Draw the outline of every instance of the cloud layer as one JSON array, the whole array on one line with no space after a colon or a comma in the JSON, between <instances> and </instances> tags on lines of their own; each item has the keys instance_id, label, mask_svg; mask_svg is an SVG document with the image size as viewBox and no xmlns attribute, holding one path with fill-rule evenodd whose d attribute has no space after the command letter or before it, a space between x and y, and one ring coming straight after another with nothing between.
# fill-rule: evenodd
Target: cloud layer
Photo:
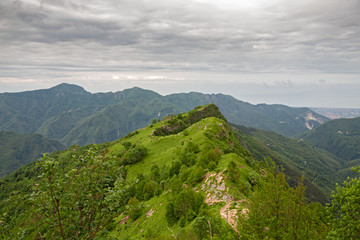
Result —
<instances>
[{"instance_id":1,"label":"cloud layer","mask_svg":"<svg viewBox=\"0 0 360 240\"><path fill-rule=\"evenodd\" d=\"M244 1L192 0L106 0L80 0L76 1L64 0L1 0L0 8L0 91L15 91L25 84L32 87L53 85L63 81L74 82L89 88L94 91L115 90L133 85L145 86L164 93L180 89L190 91L189 82L208 92L225 90L228 84L239 87L244 86L265 86L268 90L273 89L296 88L300 90L310 85L318 86L319 81L324 81L320 86L328 88L340 85L360 89L360 2L356 0L272 0ZM96 84L109 87L103 90ZM285 98L279 101L286 102Z\"/></svg>"}]
</instances>

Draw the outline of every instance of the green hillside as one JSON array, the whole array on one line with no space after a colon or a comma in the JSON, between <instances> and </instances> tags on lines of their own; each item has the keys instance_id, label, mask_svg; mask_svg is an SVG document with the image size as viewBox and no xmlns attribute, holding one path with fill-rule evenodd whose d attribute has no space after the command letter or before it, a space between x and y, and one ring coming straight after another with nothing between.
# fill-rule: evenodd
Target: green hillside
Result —
<instances>
[{"instance_id":1,"label":"green hillside","mask_svg":"<svg viewBox=\"0 0 360 240\"><path fill-rule=\"evenodd\" d=\"M275 131L286 136L292 136L308 130L328 120L306 108L292 108L281 105L254 105L240 101L230 96L219 94L204 94L198 93L176 94L162 96L152 91L134 88L118 92L100 93L93 94L76 85L62 84L49 89L15 93L0 93L0 130L24 133L39 133L50 139L56 139L68 146L75 144L84 145L92 143L101 143L115 140L137 129L145 126L155 118L160 119L171 113L176 114L189 111L197 106L213 103L217 104L224 115L230 122L237 124Z\"/></svg>"},{"instance_id":2,"label":"green hillside","mask_svg":"<svg viewBox=\"0 0 360 240\"><path fill-rule=\"evenodd\" d=\"M232 130L215 104L200 106L185 114L172 115L159 122L155 121L150 125L130 133L118 140L102 144L93 144L81 147L75 144L65 151L50 154L37 161L24 166L8 176L0 180L0 239L185 239L324 239L328 236L338 236L346 232L348 236L355 236L356 231L345 226L337 229L331 211L337 213L337 207L343 206L333 204L334 208L328 210L316 203L310 203L306 200L304 184L314 189L311 182L301 181L298 175L288 175L288 181L293 182L294 189L289 187L279 165L277 168L271 161L256 161L259 156L270 153L277 157L276 152L269 148L264 148L265 144L256 143L256 138L246 134L254 130L245 128Z\"/></svg>"},{"instance_id":3,"label":"green hillside","mask_svg":"<svg viewBox=\"0 0 360 240\"><path fill-rule=\"evenodd\" d=\"M324 149L332 153L342 159L345 167L344 174L351 175L351 167L360 165L360 118L354 118L352 119L338 119L330 121L323 125L300 137L311 143L316 147Z\"/></svg>"},{"instance_id":4,"label":"green hillside","mask_svg":"<svg viewBox=\"0 0 360 240\"><path fill-rule=\"evenodd\" d=\"M56 151L65 149L65 146L59 142L55 140L50 140L46 138L39 134L20 134L12 132L0 132L0 178L6 176L20 167L31 162L41 158L43 153Z\"/></svg>"},{"instance_id":5,"label":"green hillside","mask_svg":"<svg viewBox=\"0 0 360 240\"><path fill-rule=\"evenodd\" d=\"M240 101L230 96L219 94L183 93L181 94L174 94L167 96L167 99L176 105L181 107L187 111L198 105L203 105L213 103L217 105L229 122L240 125L274 131L285 136L290 137L309 130L329 120L328 119L312 111L308 108L294 108L282 105L272 105L262 104L254 105Z\"/></svg>"},{"instance_id":6,"label":"green hillside","mask_svg":"<svg viewBox=\"0 0 360 240\"><path fill-rule=\"evenodd\" d=\"M186 223L197 217L201 212L205 211L209 214L214 214L214 220L218 225L218 232L235 237L236 233L233 229L220 215L220 210L226 202L220 199L225 196L227 200L236 205L246 196L239 192L249 192L253 186L250 182L251 176L256 178L257 174L247 164L251 159L248 152L239 145L226 122L215 105L200 107L186 114L175 116L162 122L151 125L132 133L117 141L100 145L89 145L81 148L74 146L65 151L55 153L35 164L31 164L24 167L2 180L1 184L0 207L2 213L17 214L7 216L12 220L7 233L11 236L26 233L25 239L33 239L38 233L35 222L31 221L32 212L35 203L31 203L31 199L25 200L32 206L26 209L18 209L20 201L15 201L8 206L9 192L16 190L17 194L11 196L18 199L23 198L40 199L40 205L45 202L47 198L42 198L42 192L49 185L45 184L47 177L46 169L51 168L49 173L54 184L67 205L62 208L72 208L72 199L60 185L64 184L69 191L88 181L88 186L98 183L102 186L106 185L114 188L108 198L107 204L117 206L117 214L111 227L102 233L114 238L137 239L147 239L143 236L157 236L163 239L172 239L172 232L168 231L168 226L166 214L168 206L176 203L178 197L194 198L195 203L183 213L186 219L184 231L191 230L191 225ZM231 183L226 177L226 168L231 162L240 167L237 174L241 174L240 178ZM44 222L40 226L43 236L53 236L50 232L56 230ZM91 178L87 175L81 175L81 179L72 177L75 171L79 176L83 169L92 168ZM136 224L119 224L128 216L132 219L138 219ZM178 234L181 228L177 225L170 230ZM203 205L207 201L214 201L219 203L212 205ZM179 221L179 215L174 216L174 221ZM74 219L67 219L67 224L71 224ZM204 178L213 186L204 184ZM216 196L206 196L216 192ZM104 193L98 188L98 194ZM117 231L109 231L116 227ZM38 174L42 180L38 181ZM42 215L40 210L36 214ZM80 195L75 199L83 197ZM35 184L35 189L31 190Z\"/></svg>"},{"instance_id":7,"label":"green hillside","mask_svg":"<svg viewBox=\"0 0 360 240\"><path fill-rule=\"evenodd\" d=\"M270 156L276 163L285 167L285 172L292 180L300 177L299 175L304 174L307 180L308 193L310 198L319 200L326 202L330 193L334 190L336 183L343 182L349 175L343 172L344 167L343 160L324 150L314 147L305 141L297 139L290 139L273 132L240 126L233 126L244 140L244 144L250 149L252 154L256 159L261 160Z\"/></svg>"},{"instance_id":8,"label":"green hillside","mask_svg":"<svg viewBox=\"0 0 360 240\"><path fill-rule=\"evenodd\" d=\"M89 145L81 148L74 146L65 151L52 154L33 164L27 165L1 181L0 207L3 218L1 226L5 226L7 236L21 236L27 239L33 239L37 236L54 239L69 236L75 233L82 233L84 238L95 236L119 239L172 239L174 235L187 239L194 236L197 240L209 235L205 232L200 231L197 225L204 221L213 226L211 236L225 236L229 239L237 239L237 212L244 208L249 194L253 191L260 176L255 169L255 163L249 151L243 148L231 130L226 121L214 104L202 107L198 107L186 114L177 115L134 132L117 141L99 145ZM97 220L107 225L107 228L85 225L85 222L93 222ZM66 226L74 226L63 230L56 222ZM89 212L83 211L84 208L90 208ZM9 194L15 190L17 194Z\"/></svg>"}]
</instances>

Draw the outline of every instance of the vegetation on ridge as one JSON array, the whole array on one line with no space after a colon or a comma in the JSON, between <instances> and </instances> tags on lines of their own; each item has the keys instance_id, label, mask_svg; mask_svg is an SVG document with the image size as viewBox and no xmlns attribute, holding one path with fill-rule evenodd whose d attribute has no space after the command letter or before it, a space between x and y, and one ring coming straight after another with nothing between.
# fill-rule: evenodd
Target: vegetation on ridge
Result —
<instances>
[{"instance_id":1,"label":"vegetation on ridge","mask_svg":"<svg viewBox=\"0 0 360 240\"><path fill-rule=\"evenodd\" d=\"M289 187L282 172L254 159L251 153L252 149L244 144L243 140L233 132L226 121L219 114L216 118L209 113L221 114L215 104L194 109L192 113L169 117L160 122L155 122L116 141L103 144L90 145L82 147L72 146L68 150L47 155L36 163L31 163L0 181L0 239L163 239L257 239L261 236L276 239L293 239L306 238L312 235L324 240L330 232L336 240L337 233L341 234L336 224L338 218L332 218L327 209L318 204L308 204L304 196L304 188L301 181L296 189ZM177 126L180 120L189 124L181 131L169 132L160 136L154 133L158 129ZM350 230L353 234L353 229L346 227L349 219L345 217L341 228ZM333 206L345 204L334 197ZM250 224L252 233L241 228ZM355 191L351 190L349 195L356 193L358 187L355 183ZM261 206L262 213L253 209ZM340 190L335 196L345 195ZM195 121L190 121L190 116L194 116ZM287 228L281 228L284 223Z\"/></svg>"},{"instance_id":2,"label":"vegetation on ridge","mask_svg":"<svg viewBox=\"0 0 360 240\"><path fill-rule=\"evenodd\" d=\"M281 105L254 105L240 101L230 96L219 94L203 94L199 93L177 94L162 96L152 91L135 88L113 93L89 93L79 86L67 84L61 84L52 88L41 90L16 93L0 93L0 130L7 131L13 131L21 133L39 133L50 139L56 139L68 146L75 144L84 145L92 143L101 143L115 140L124 136L128 133L145 126L154 118L162 118L171 113L187 112L199 105L214 103L219 107L225 117L232 123L275 131L286 136L292 136L308 130L306 125L310 120L306 119L309 114L322 122L329 120L307 108L292 108ZM317 126L320 122L311 120L310 125Z\"/></svg>"},{"instance_id":3,"label":"vegetation on ridge","mask_svg":"<svg viewBox=\"0 0 360 240\"><path fill-rule=\"evenodd\" d=\"M300 179L303 174L305 178L304 183L307 188L307 196L313 201L325 203L329 201L329 197L332 191L335 190L335 183L342 182L348 177L342 171L343 167L342 160L332 154L321 149L314 147L309 143L303 140L286 138L274 132L240 126L233 125L235 133L240 135L247 145L255 159L260 160L270 157L279 165L283 165L285 173L291 186L297 186L296 179Z\"/></svg>"}]
</instances>

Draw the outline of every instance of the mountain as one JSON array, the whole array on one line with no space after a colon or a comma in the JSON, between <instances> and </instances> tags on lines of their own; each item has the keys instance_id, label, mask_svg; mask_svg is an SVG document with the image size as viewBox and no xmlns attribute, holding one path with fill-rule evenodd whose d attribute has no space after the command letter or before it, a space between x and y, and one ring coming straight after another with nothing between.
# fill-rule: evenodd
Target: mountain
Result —
<instances>
[{"instance_id":1,"label":"mountain","mask_svg":"<svg viewBox=\"0 0 360 240\"><path fill-rule=\"evenodd\" d=\"M264 104L254 105L240 101L230 96L218 94L185 93L162 96L152 91L134 88L112 93L89 93L79 86L67 84L61 84L49 89L15 93L0 93L0 131L12 131L22 133L39 133L50 139L56 139L68 146L75 144L84 145L91 143L99 143L115 140L137 129L144 127L154 119L162 118L171 113L175 114L189 111L197 106L213 103L217 104L226 118L232 123L274 131L286 136L293 136L313 128L329 120L307 108L293 108L281 105L268 105Z\"/></svg>"},{"instance_id":2,"label":"mountain","mask_svg":"<svg viewBox=\"0 0 360 240\"><path fill-rule=\"evenodd\" d=\"M347 173L351 172L351 167L359 165L360 161L360 118L354 118L352 119L340 119L332 120L324 124L305 134L301 137L312 144L316 147L324 149L332 153L337 156L343 160L347 167Z\"/></svg>"},{"instance_id":3,"label":"mountain","mask_svg":"<svg viewBox=\"0 0 360 240\"><path fill-rule=\"evenodd\" d=\"M174 239L206 239L210 238L237 239L239 226L238 215L248 214L249 200L265 182L261 179L268 179L271 173L263 161L256 161L252 153L255 140L250 144L245 136L245 131L234 132L215 104L205 106L200 106L185 114L174 115L130 133L118 140L102 144L93 144L81 147L75 145L64 151L51 154L38 161L29 164L0 180L0 232L4 237L26 239L66 239L75 237L81 239ZM282 198L285 192L290 193L290 199L294 199L295 207L301 206L305 213L308 209L300 191L299 200L284 183L278 192ZM299 183L297 176L291 180Z\"/></svg>"},{"instance_id":4,"label":"mountain","mask_svg":"<svg viewBox=\"0 0 360 240\"><path fill-rule=\"evenodd\" d=\"M299 133L308 131L313 128L329 120L328 119L312 111L308 108L293 108L282 105L272 105L262 104L254 105L240 101L230 96L219 94L184 93L182 94L174 94L166 96L170 101L176 105L189 110L198 105L202 105L212 103L216 104L229 122L240 125L263 129L277 132L288 137L296 135Z\"/></svg>"},{"instance_id":5,"label":"mountain","mask_svg":"<svg viewBox=\"0 0 360 240\"><path fill-rule=\"evenodd\" d=\"M252 160L247 150L243 149L215 105L198 107L187 114L180 114L131 133L116 141L100 145L74 146L65 151L54 153L36 163L27 165L0 181L0 214L8 218L0 218L2 225L9 223L5 236L22 236L26 239L36 238L40 232L41 236L54 239L66 233L60 233L50 225L57 222L51 215L43 214L47 210L51 211L51 196L41 192L49 183L55 194L60 200L63 222L64 226L70 224L78 229L76 233L83 233L81 225L90 219L91 211L87 212L83 211L79 221L75 213L94 204L97 212L98 206L92 200L104 195L103 205L99 205L103 216L94 216L97 220L108 217L108 214L118 213L115 217L111 226L102 232L112 238L143 239L155 239L151 236L158 234L161 239L171 239L166 213L171 205L188 216L189 222L204 213L205 207L218 226L216 232L236 237L236 231L220 216L219 204L209 204L215 202L237 205L243 197L238 193L249 191L252 187L248 177L251 175L255 180L259 175L247 164ZM236 182L229 182L225 168L231 163L239 167L236 174L241 174ZM182 207L178 204L176 199L183 199L191 205ZM86 234L91 233L94 226L86 228ZM221 210L225 213L230 212L230 206ZM39 220L39 231L33 219ZM138 224L128 224L139 218ZM128 231L118 231L127 225ZM63 214L72 207L76 207L67 214ZM184 223L190 230L192 224ZM37 211L37 200L41 207ZM17 194L9 194L16 189ZM13 197L24 199L15 201ZM174 217L183 214L177 212ZM174 227L171 231L179 231ZM148 237L142 236L144 231Z\"/></svg>"},{"instance_id":6,"label":"mountain","mask_svg":"<svg viewBox=\"0 0 360 240\"><path fill-rule=\"evenodd\" d=\"M41 158L43 153L47 153L65 149L65 146L59 142L55 140L50 140L46 138L39 134L20 134L12 132L0 132L0 178L6 176L20 167L31 162Z\"/></svg>"},{"instance_id":7,"label":"mountain","mask_svg":"<svg viewBox=\"0 0 360 240\"><path fill-rule=\"evenodd\" d=\"M336 183L345 181L348 175L342 171L347 166L342 159L322 149L313 146L304 140L287 138L274 132L241 126L233 125L234 130L241 138L248 149L250 149L254 158L260 161L269 157L279 165L283 166L286 174L289 176L289 179L297 179L303 174L306 178L305 182L307 186L309 198L313 200L324 202L328 201L328 197L334 189ZM290 180L291 185L293 180ZM318 188L322 189L320 192Z\"/></svg>"}]
</instances>

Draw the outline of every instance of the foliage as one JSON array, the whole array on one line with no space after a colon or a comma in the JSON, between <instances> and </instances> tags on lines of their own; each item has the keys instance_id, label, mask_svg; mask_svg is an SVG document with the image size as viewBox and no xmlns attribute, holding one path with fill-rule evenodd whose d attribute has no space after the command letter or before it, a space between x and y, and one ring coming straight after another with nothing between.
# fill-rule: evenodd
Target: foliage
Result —
<instances>
[{"instance_id":1,"label":"foliage","mask_svg":"<svg viewBox=\"0 0 360 240\"><path fill-rule=\"evenodd\" d=\"M287 183L283 172L277 170L275 166L269 166L266 170L266 175L265 180L261 182L258 190L253 193L249 200L247 214L240 214L239 223L239 230L242 239L324 239L327 232L327 227L321 214L322 208L319 204L307 204L305 197L305 188L301 181L296 188L290 188Z\"/></svg>"},{"instance_id":2,"label":"foliage","mask_svg":"<svg viewBox=\"0 0 360 240\"><path fill-rule=\"evenodd\" d=\"M214 104L208 104L210 105L196 107L195 109L191 111L185 116L180 115L176 116L172 116L165 120L167 124L155 129L153 133L156 136L164 136L172 134L176 134L184 130L191 125L199 121L208 117L215 117L222 120L226 121L226 120L219 110L219 108Z\"/></svg>"},{"instance_id":3,"label":"foliage","mask_svg":"<svg viewBox=\"0 0 360 240\"><path fill-rule=\"evenodd\" d=\"M230 181L235 182L236 182L239 177L239 173L240 174L237 165L236 167L236 163L234 161L230 161L227 168L228 170L228 176L230 180Z\"/></svg>"},{"instance_id":4,"label":"foliage","mask_svg":"<svg viewBox=\"0 0 360 240\"><path fill-rule=\"evenodd\" d=\"M358 159L360 158L360 147L359 143L360 139L360 118L354 118L352 119L338 119L330 121L322 125L310 132L302 136L306 140L313 144L315 146L326 150L347 161Z\"/></svg>"},{"instance_id":5,"label":"foliage","mask_svg":"<svg viewBox=\"0 0 360 240\"><path fill-rule=\"evenodd\" d=\"M92 239L96 236L98 232L111 223L113 219L118 213L112 205L117 204L117 202L107 197L112 193L109 191L113 186L114 178L107 178L108 176L115 177L118 169L114 160L105 158L95 149L89 148L84 155L77 156L73 156L72 161L75 167L68 171L63 171L58 160L50 157L46 156L39 162L42 172L38 179L38 183L34 185L34 190L29 199L29 203L32 209L32 216L38 228L39 238L64 239L75 238L88 239Z\"/></svg>"},{"instance_id":6,"label":"foliage","mask_svg":"<svg viewBox=\"0 0 360 240\"><path fill-rule=\"evenodd\" d=\"M347 239L351 240L360 239L360 227L359 223L360 217L360 180L358 176L353 178L348 178L348 180L343 183L343 186L337 185L336 190L332 195L331 204L329 208L331 228L328 239ZM360 173L360 168L355 169L359 175Z\"/></svg>"},{"instance_id":7,"label":"foliage","mask_svg":"<svg viewBox=\"0 0 360 240\"><path fill-rule=\"evenodd\" d=\"M203 204L204 199L202 195L190 189L184 189L178 193L174 196L174 200L170 201L166 207L166 218L170 227L180 219L185 219L191 222L198 214L200 209Z\"/></svg>"},{"instance_id":8,"label":"foliage","mask_svg":"<svg viewBox=\"0 0 360 240\"><path fill-rule=\"evenodd\" d=\"M308 130L305 126L304 114L310 113L320 119L326 121L327 119L311 111L307 108L292 108L280 105L252 105L222 94L212 95L198 93L178 94L163 96L151 91L135 88L113 93L99 93L93 94L76 85L62 84L49 89L16 93L0 93L0 112L2 113L0 121L0 130L13 131L21 133L39 133L50 139L56 139L68 146L75 144L84 145L92 143L101 143L116 140L137 129L144 127L154 119L172 113L188 112L198 105L215 103L230 122L275 131L286 136L292 136ZM196 119L199 115L194 114L190 119ZM314 122L315 126L320 123Z\"/></svg>"},{"instance_id":9,"label":"foliage","mask_svg":"<svg viewBox=\"0 0 360 240\"><path fill-rule=\"evenodd\" d=\"M270 223L280 223L287 226L286 237L293 238L288 230L297 229L301 237L308 237L304 231L307 229L312 238L321 239L327 231L323 223L324 213L321 206L314 204L308 205L305 200L303 184L292 190L288 186L283 175L279 174L274 178L266 177L267 181L263 181L259 171L262 165L254 160L250 153L257 149L242 135L236 139L226 121L213 117L205 118L189 126L183 132L162 137L152 135L154 129L168 124L171 118L188 123L190 114L178 114L132 133L125 137L110 143L80 147L75 145L63 152L58 152L47 156L37 164L28 165L0 181L0 238L11 239L63 239L61 229L65 238L130 239L237 239L239 234L218 214L224 203L205 204L204 200L211 188L233 196L234 201L239 201L236 205L244 208L251 207L255 199L259 200L259 215L269 216L273 208L281 213L277 222L271 217L268 223L261 217L259 223L270 232L275 228ZM220 190L209 183L216 180L220 177L224 180L225 190ZM202 106L194 110L195 116L203 117L205 107ZM275 197L279 197L283 204L273 204ZM136 100L131 104L136 107ZM234 203L230 209L236 208ZM244 200L249 197L251 202ZM299 222L297 226L293 219ZM271 192L270 196L264 193ZM265 208L270 205L270 210Z\"/></svg>"},{"instance_id":10,"label":"foliage","mask_svg":"<svg viewBox=\"0 0 360 240\"><path fill-rule=\"evenodd\" d=\"M140 145L139 145L127 151L124 156L124 160L125 164L134 164L142 160L142 158L146 156L147 152L147 150L144 146Z\"/></svg>"},{"instance_id":11,"label":"foliage","mask_svg":"<svg viewBox=\"0 0 360 240\"><path fill-rule=\"evenodd\" d=\"M257 129L247 128L240 126L234 126L233 130L235 134L251 151L253 157L260 162L269 157L274 160L275 163L284 167L284 172L288 179L290 186L295 187L302 174L305 176L304 183L307 189L306 194L311 201L316 201L324 204L329 201L330 194L335 188L335 184L346 179L345 175L341 172L345 166L343 165L341 160L335 156L319 148L314 147L305 141L297 139L292 139L286 138L276 133Z\"/></svg>"}]
</instances>

